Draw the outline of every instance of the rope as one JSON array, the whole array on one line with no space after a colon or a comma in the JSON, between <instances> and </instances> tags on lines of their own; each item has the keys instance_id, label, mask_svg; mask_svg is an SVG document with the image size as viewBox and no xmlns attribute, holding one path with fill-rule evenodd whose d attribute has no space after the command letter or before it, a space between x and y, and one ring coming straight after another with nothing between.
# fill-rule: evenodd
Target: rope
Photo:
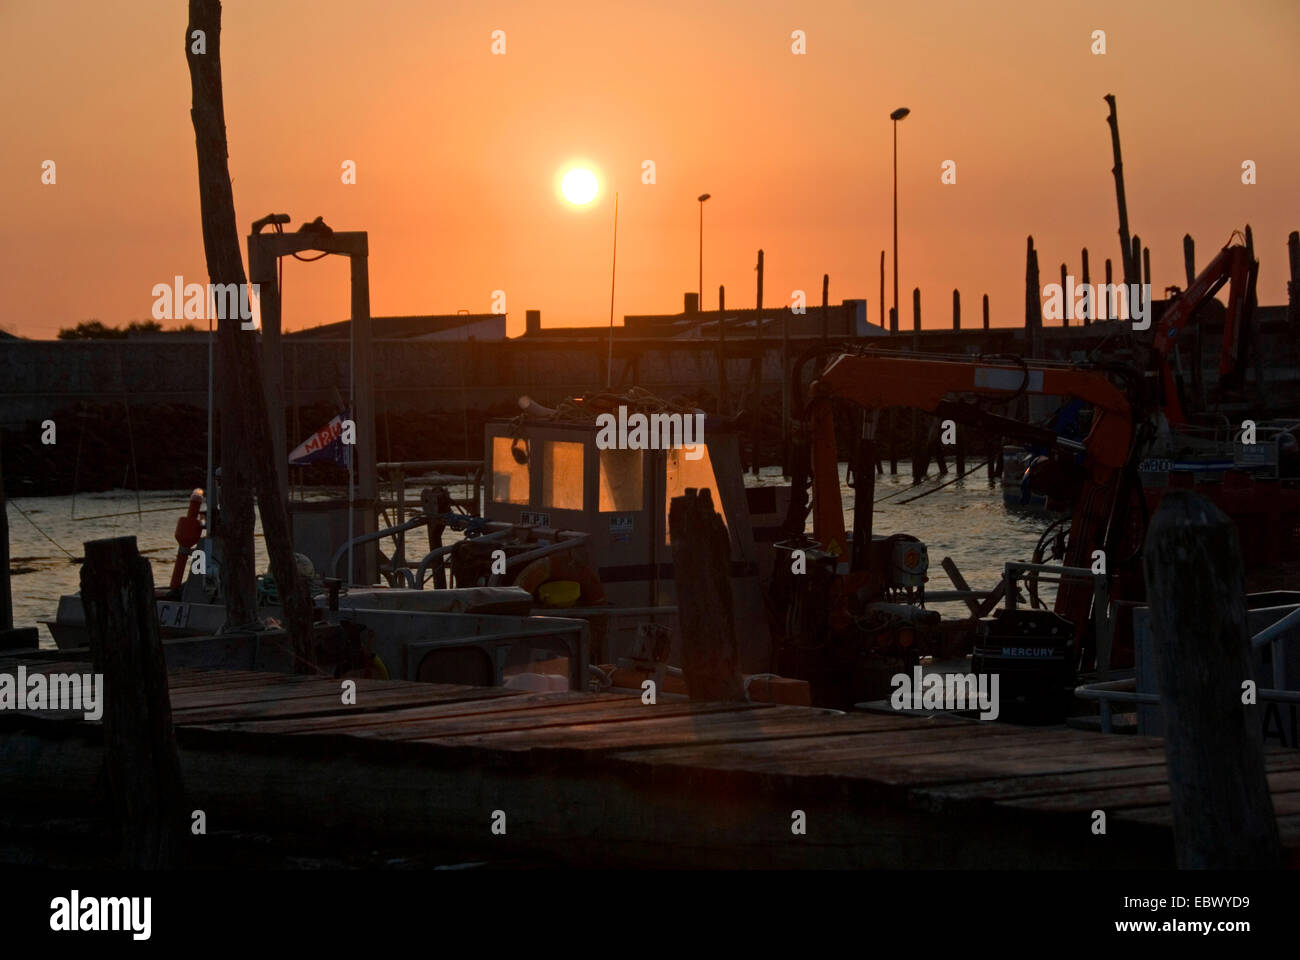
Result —
<instances>
[{"instance_id":1,"label":"rope","mask_svg":"<svg viewBox=\"0 0 1300 960\"><path fill-rule=\"evenodd\" d=\"M26 520L52 544L74 562L79 562L80 558L76 557L68 551L41 528L22 508L16 501L11 499L7 502L13 506Z\"/></svg>"}]
</instances>

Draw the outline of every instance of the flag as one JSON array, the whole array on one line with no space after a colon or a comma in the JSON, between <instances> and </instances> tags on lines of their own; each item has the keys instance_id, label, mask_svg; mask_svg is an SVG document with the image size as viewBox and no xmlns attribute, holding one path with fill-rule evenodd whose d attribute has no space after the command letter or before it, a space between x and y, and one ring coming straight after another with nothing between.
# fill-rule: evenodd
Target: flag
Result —
<instances>
[{"instance_id":1,"label":"flag","mask_svg":"<svg viewBox=\"0 0 1300 960\"><path fill-rule=\"evenodd\" d=\"M320 462L329 462L345 468L350 466L352 444L344 444L342 440L343 422L349 418L349 411L344 411L293 450L289 456L290 465L301 465Z\"/></svg>"}]
</instances>

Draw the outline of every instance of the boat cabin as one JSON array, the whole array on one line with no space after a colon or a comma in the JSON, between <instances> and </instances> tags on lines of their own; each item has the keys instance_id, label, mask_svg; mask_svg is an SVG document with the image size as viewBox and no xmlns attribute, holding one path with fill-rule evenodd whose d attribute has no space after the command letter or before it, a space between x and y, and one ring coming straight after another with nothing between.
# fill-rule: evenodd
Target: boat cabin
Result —
<instances>
[{"instance_id":1,"label":"boat cabin","mask_svg":"<svg viewBox=\"0 0 1300 960\"><path fill-rule=\"evenodd\" d=\"M533 526L533 538L542 543L567 530L587 535L584 544L574 552L595 571L610 604L626 608L673 606L675 598L668 516L672 500L690 488L710 490L730 535L733 611L744 672L769 670L770 638L759 588L759 559L740 461L737 435L726 422L705 418L702 444L666 449L601 449L596 423L557 420L490 420L485 426L485 473L484 514L487 520ZM628 653L636 639L633 623L621 631L610 631L608 648L599 654L613 660ZM670 660L680 663L680 637L674 638Z\"/></svg>"}]
</instances>

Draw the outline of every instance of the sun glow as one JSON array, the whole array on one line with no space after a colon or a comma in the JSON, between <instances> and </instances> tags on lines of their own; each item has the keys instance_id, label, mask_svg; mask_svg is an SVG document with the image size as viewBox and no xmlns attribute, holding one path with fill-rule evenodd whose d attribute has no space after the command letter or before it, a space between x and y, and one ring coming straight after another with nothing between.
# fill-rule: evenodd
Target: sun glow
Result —
<instances>
[{"instance_id":1,"label":"sun glow","mask_svg":"<svg viewBox=\"0 0 1300 960\"><path fill-rule=\"evenodd\" d=\"M599 187L598 179L593 171L585 167L574 167L566 172L561 180L560 189L562 195L569 203L580 206L584 206L592 202L598 193Z\"/></svg>"}]
</instances>

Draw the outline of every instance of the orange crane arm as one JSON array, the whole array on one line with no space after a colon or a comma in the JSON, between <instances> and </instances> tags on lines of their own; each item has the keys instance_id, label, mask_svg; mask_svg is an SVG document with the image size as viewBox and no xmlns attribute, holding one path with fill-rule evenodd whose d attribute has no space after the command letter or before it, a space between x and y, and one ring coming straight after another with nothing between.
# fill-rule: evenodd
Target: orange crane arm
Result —
<instances>
[{"instance_id":1,"label":"orange crane arm","mask_svg":"<svg viewBox=\"0 0 1300 960\"><path fill-rule=\"evenodd\" d=\"M1081 444L1060 440L1062 445L1081 451L1094 483L1103 485L1127 462L1133 437L1133 416L1127 396L1104 375L1085 370L1030 361L1022 365L881 354L844 354L834 359L812 386L809 407L812 431L814 536L832 555L842 554L846 544L831 399L844 398L868 410L900 405L933 413L941 411L951 395L971 395L1004 400L1020 394L1075 397L1091 405L1093 412L1090 432Z\"/></svg>"},{"instance_id":2,"label":"orange crane arm","mask_svg":"<svg viewBox=\"0 0 1300 960\"><path fill-rule=\"evenodd\" d=\"M1167 308L1155 330L1153 348L1158 356L1164 391L1164 412L1167 420L1175 425L1187 422L1178 393L1176 380L1167 361L1179 334L1203 304L1213 297L1225 283L1229 284L1229 298L1219 365L1220 379L1241 377L1244 357L1240 348L1242 332L1253 308L1258 264L1243 245L1231 245L1223 248L1190 285Z\"/></svg>"}]
</instances>

